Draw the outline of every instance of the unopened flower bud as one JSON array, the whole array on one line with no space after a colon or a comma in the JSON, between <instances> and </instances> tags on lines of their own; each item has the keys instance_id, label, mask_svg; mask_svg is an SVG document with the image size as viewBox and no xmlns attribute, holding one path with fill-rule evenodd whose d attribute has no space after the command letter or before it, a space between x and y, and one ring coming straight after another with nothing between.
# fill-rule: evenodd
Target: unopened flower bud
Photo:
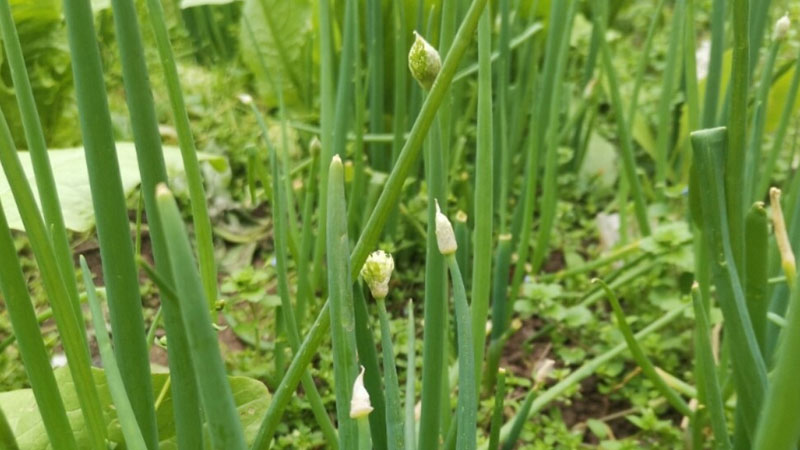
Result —
<instances>
[{"instance_id":1,"label":"unopened flower bud","mask_svg":"<svg viewBox=\"0 0 800 450\"><path fill-rule=\"evenodd\" d=\"M369 255L360 272L362 277L367 284L374 298L379 299L384 299L388 293L388 286L394 267L394 262L391 255L381 250L377 250Z\"/></svg>"},{"instance_id":2,"label":"unopened flower bud","mask_svg":"<svg viewBox=\"0 0 800 450\"><path fill-rule=\"evenodd\" d=\"M314 136L311 140L309 144L309 149L311 156L316 155L320 154L320 153L322 146L320 139L316 136Z\"/></svg>"},{"instance_id":3,"label":"unopened flower bud","mask_svg":"<svg viewBox=\"0 0 800 450\"><path fill-rule=\"evenodd\" d=\"M238 94L238 98L240 102L246 105L250 105L253 101L253 100L252 96L246 93Z\"/></svg>"},{"instance_id":4,"label":"unopened flower bud","mask_svg":"<svg viewBox=\"0 0 800 450\"><path fill-rule=\"evenodd\" d=\"M774 40L781 40L785 39L791 26L791 22L787 13L776 22L774 29Z\"/></svg>"},{"instance_id":5,"label":"unopened flower bud","mask_svg":"<svg viewBox=\"0 0 800 450\"><path fill-rule=\"evenodd\" d=\"M455 253L457 250L457 245L453 228L448 218L442 213L437 200L436 201L435 229L437 240L438 248L443 255L449 255Z\"/></svg>"},{"instance_id":6,"label":"unopened flower bud","mask_svg":"<svg viewBox=\"0 0 800 450\"><path fill-rule=\"evenodd\" d=\"M548 358L542 361L536 365L534 380L537 385L544 383L551 373L553 369L555 364L554 360Z\"/></svg>"},{"instance_id":7,"label":"unopened flower bud","mask_svg":"<svg viewBox=\"0 0 800 450\"><path fill-rule=\"evenodd\" d=\"M415 79L416 79L423 89L429 90L432 86L441 69L441 60L438 51L415 31L415 41L409 52L408 61L410 71Z\"/></svg>"},{"instance_id":8,"label":"unopened flower bud","mask_svg":"<svg viewBox=\"0 0 800 450\"><path fill-rule=\"evenodd\" d=\"M353 391L350 408L350 417L355 419L367 417L373 410L370 400L369 394L364 386L363 379L365 368L361 365L361 370L354 383L353 387Z\"/></svg>"}]
</instances>

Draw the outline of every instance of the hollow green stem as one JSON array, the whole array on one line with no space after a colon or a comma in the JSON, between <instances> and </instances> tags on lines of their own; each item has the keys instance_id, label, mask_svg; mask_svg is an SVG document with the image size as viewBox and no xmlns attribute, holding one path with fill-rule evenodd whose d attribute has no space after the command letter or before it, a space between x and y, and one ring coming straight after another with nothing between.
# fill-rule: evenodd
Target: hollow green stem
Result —
<instances>
[{"instance_id":1,"label":"hollow green stem","mask_svg":"<svg viewBox=\"0 0 800 450\"><path fill-rule=\"evenodd\" d=\"M491 287L491 251L493 235L493 128L491 112L492 108L492 85L490 56L491 48L491 21L489 8L485 8L478 26L478 55L480 66L478 78L478 111L477 152L475 166L474 243L474 257L472 261L471 301L473 345L476 364L476 381L479 380L484 356L485 339Z\"/></svg>"},{"instance_id":2,"label":"hollow green stem","mask_svg":"<svg viewBox=\"0 0 800 450\"><path fill-rule=\"evenodd\" d=\"M394 362L395 358L391 336L391 332L388 315L384 299L376 298L381 330L381 345L383 357L383 371L387 412L386 417L387 436L390 450L399 450L405 448L404 423L400 398L397 370Z\"/></svg>"},{"instance_id":3,"label":"hollow green stem","mask_svg":"<svg viewBox=\"0 0 800 450\"><path fill-rule=\"evenodd\" d=\"M245 448L244 436L219 348L217 336L213 327L201 279L187 234L174 198L171 193L164 185L160 185L156 192L156 198L169 251L169 257L175 277L175 288L179 301L183 322L192 325L185 328L190 350L193 354L192 362L213 447L237 450Z\"/></svg>"},{"instance_id":4,"label":"hollow green stem","mask_svg":"<svg viewBox=\"0 0 800 450\"><path fill-rule=\"evenodd\" d=\"M0 270L0 290L4 298L13 333L17 337L18 347L47 436L56 450L64 449L69 450L78 448L69 423L64 405L53 372L50 367L50 361L44 341L39 329L39 325L17 254L17 250L4 213L0 204L0 258L3 262L3 266ZM8 445L6 440L0 440L0 447L4 444ZM13 441L13 433L8 434Z\"/></svg>"},{"instance_id":5,"label":"hollow green stem","mask_svg":"<svg viewBox=\"0 0 800 450\"><path fill-rule=\"evenodd\" d=\"M529 158L534 157L544 150L545 167L542 188L541 222L537 235L531 263L534 272L538 272L547 255L551 233L555 217L558 192L557 178L558 172L558 131L557 117L560 110L561 79L565 68L567 49L577 2L571 0L567 2L560 2L551 8L550 20L551 28L548 32L547 49L541 90L542 98L535 114L538 128L543 131L537 134L536 151L530 153ZM528 173L528 178L534 174ZM533 195L532 191L527 195Z\"/></svg>"},{"instance_id":6,"label":"hollow green stem","mask_svg":"<svg viewBox=\"0 0 800 450\"><path fill-rule=\"evenodd\" d=\"M276 266L278 277L278 288L283 316L283 325L292 351L296 353L300 345L299 326L290 297L290 293L288 277L288 259L287 250L288 230L287 215L289 211L283 180L285 175L281 173L278 161L277 151L274 146L269 145L270 165L272 169L273 217L275 242ZM321 429L326 441L331 442L330 447L336 449L337 435L328 415L323 402L309 371L302 376L301 381L315 418ZM256 342L260 342L259 338Z\"/></svg>"},{"instance_id":7,"label":"hollow green stem","mask_svg":"<svg viewBox=\"0 0 800 450\"><path fill-rule=\"evenodd\" d=\"M214 311L217 298L217 273L214 255L213 236L197 152L181 87L178 73L161 2L157 0L146 0L151 25L156 42L159 57L166 82L170 104L178 136L178 141L188 186L197 252L204 293L207 299L209 310Z\"/></svg>"},{"instance_id":8,"label":"hollow green stem","mask_svg":"<svg viewBox=\"0 0 800 450\"><path fill-rule=\"evenodd\" d=\"M730 108L730 116L728 120L728 145L725 157L725 186L726 204L732 256L737 269L741 270L744 256L744 224L746 193L742 191L742 184L745 174L747 118L747 109L749 86L749 0L733 0L733 41L730 92L731 97Z\"/></svg>"},{"instance_id":9,"label":"hollow green stem","mask_svg":"<svg viewBox=\"0 0 800 450\"><path fill-rule=\"evenodd\" d=\"M766 318L769 305L767 296L768 288L768 269L769 265L768 254L768 234L767 215L763 203L757 202L752 207L746 216L745 225L745 243L744 280L745 297L752 326L762 354L766 354Z\"/></svg>"},{"instance_id":10,"label":"hollow green stem","mask_svg":"<svg viewBox=\"0 0 800 450\"><path fill-rule=\"evenodd\" d=\"M93 450L105 450L105 427L98 393L90 370L91 364L89 352L84 340L83 323L76 317L74 307L63 280L55 250L52 244L50 230L45 224L37 207L33 193L27 182L12 136L4 115L0 112L0 163L10 186L40 272L45 292L50 302L73 379L75 383L75 388L88 431L89 445Z\"/></svg>"},{"instance_id":11,"label":"hollow green stem","mask_svg":"<svg viewBox=\"0 0 800 450\"><path fill-rule=\"evenodd\" d=\"M719 108L719 95L722 76L723 58L723 54L725 47L725 30L726 8L727 0L713 0L711 15L711 46L709 56L709 69L707 77L703 110L703 116L701 125L706 128L717 125L717 112Z\"/></svg>"},{"instance_id":12,"label":"hollow green stem","mask_svg":"<svg viewBox=\"0 0 800 450\"><path fill-rule=\"evenodd\" d=\"M455 306L458 338L459 362L459 387L457 413L457 429L456 448L466 450L476 448L477 394L477 385L474 375L474 361L472 331L471 327L469 306L467 302L463 281L454 253L445 256L449 268L453 286L453 295Z\"/></svg>"},{"instance_id":13,"label":"hollow green stem","mask_svg":"<svg viewBox=\"0 0 800 450\"><path fill-rule=\"evenodd\" d=\"M333 346L334 380L335 387L340 448L345 449L356 448L358 437L357 425L350 415L350 403L352 395L352 381L356 378L357 370L355 348L355 331L351 276L348 258L349 241L347 231L347 212L345 200L343 166L338 155L331 160L327 193L328 197L327 236L328 283L330 297L331 333Z\"/></svg>"},{"instance_id":14,"label":"hollow green stem","mask_svg":"<svg viewBox=\"0 0 800 450\"><path fill-rule=\"evenodd\" d=\"M408 334L407 363L406 376L405 399L404 407L405 413L405 450L416 450L415 407L416 355L415 343L416 339L416 334L414 318L414 307L413 300L409 300L407 308Z\"/></svg>"},{"instance_id":15,"label":"hollow green stem","mask_svg":"<svg viewBox=\"0 0 800 450\"><path fill-rule=\"evenodd\" d=\"M800 290L795 286L792 290L785 325L782 330L775 357L776 363L766 395L763 412L759 420L753 443L753 448L758 450L777 449L792 449L800 436L800 423L797 419L800 414L800 392L796 388L796 378L800 365L800 355L797 351L795 343L800 340L800 296Z\"/></svg>"},{"instance_id":16,"label":"hollow green stem","mask_svg":"<svg viewBox=\"0 0 800 450\"><path fill-rule=\"evenodd\" d=\"M502 424L504 403L506 387L506 370L501 367L498 371L493 410L492 415L490 436L489 443L489 448L495 449L499 449L499 435Z\"/></svg>"},{"instance_id":17,"label":"hollow green stem","mask_svg":"<svg viewBox=\"0 0 800 450\"><path fill-rule=\"evenodd\" d=\"M695 362L699 377L702 381L706 405L704 405L708 410L717 447L727 449L732 447L728 434L723 401L721 395L712 351L709 320L699 286L695 284L692 288L692 299L696 321L695 342L696 356Z\"/></svg>"},{"instance_id":18,"label":"hollow green stem","mask_svg":"<svg viewBox=\"0 0 800 450\"><path fill-rule=\"evenodd\" d=\"M91 310L95 334L101 358L103 362L104 372L112 398L125 442L127 447L133 450L146 450L147 446L144 439L125 389L120 371L115 359L110 339L107 332L102 308L99 301L90 270L83 255L80 260L84 284L86 288L88 302Z\"/></svg>"},{"instance_id":19,"label":"hollow green stem","mask_svg":"<svg viewBox=\"0 0 800 450\"><path fill-rule=\"evenodd\" d=\"M128 395L140 426L152 449L158 441L149 360L145 339L141 301L125 200L118 161L113 156L115 144L99 50L94 29L94 21L89 0L64 1L64 10L71 53L77 102L93 204L96 214L96 224L113 332L116 339L115 352Z\"/></svg>"},{"instance_id":20,"label":"hollow green stem","mask_svg":"<svg viewBox=\"0 0 800 450\"><path fill-rule=\"evenodd\" d=\"M71 250L53 174L49 159L45 138L27 71L17 29L13 18L9 0L1 0L0 5L0 28L6 59L11 75L33 168L44 221L52 231L53 245L57 255L60 270L79 323L83 321L83 315L79 305L78 292ZM85 329L81 328L84 345L86 345Z\"/></svg>"},{"instance_id":21,"label":"hollow green stem","mask_svg":"<svg viewBox=\"0 0 800 450\"><path fill-rule=\"evenodd\" d=\"M373 332L369 325L369 315L363 290L363 286L359 283L355 283L353 287L356 341L359 363L365 369L364 376L364 384L370 396L370 402L373 410L369 415L370 426L372 442L375 449L382 450L387 450L387 436L386 403L382 385L381 374Z\"/></svg>"},{"instance_id":22,"label":"hollow green stem","mask_svg":"<svg viewBox=\"0 0 800 450\"><path fill-rule=\"evenodd\" d=\"M356 419L358 431L358 449L369 449L373 448L372 446L370 433L369 422L367 417Z\"/></svg>"},{"instance_id":23,"label":"hollow green stem","mask_svg":"<svg viewBox=\"0 0 800 450\"><path fill-rule=\"evenodd\" d=\"M713 256L712 265L713 280L716 287L727 328L730 347L732 351L733 377L739 400L737 409L742 411L744 422L748 436L753 434L766 385L766 368L752 327L731 246L727 218L725 201L726 197L721 173L723 165L722 158L725 153L726 135L725 127L693 132L691 136L694 153L694 162L704 182L698 184L699 194L705 215L703 219L704 235L707 239L706 244Z\"/></svg>"}]
</instances>

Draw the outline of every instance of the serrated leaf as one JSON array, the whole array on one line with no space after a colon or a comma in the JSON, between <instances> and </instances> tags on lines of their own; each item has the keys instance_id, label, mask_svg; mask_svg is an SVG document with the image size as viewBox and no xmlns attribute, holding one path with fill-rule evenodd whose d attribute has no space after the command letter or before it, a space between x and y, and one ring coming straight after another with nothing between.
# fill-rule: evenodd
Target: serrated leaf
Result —
<instances>
[{"instance_id":1,"label":"serrated leaf","mask_svg":"<svg viewBox=\"0 0 800 450\"><path fill-rule=\"evenodd\" d=\"M301 98L300 90L307 85L307 80L300 79L303 71L298 69L304 62L304 48L312 37L312 8L309 0L286 1L278 0L246 0L242 12L242 22L240 28L240 46L244 63L254 74L258 89L264 101L272 105L277 105L277 93L270 82L274 82L277 89L282 89L287 106L294 104ZM255 45L248 29L248 23L256 40ZM270 72L265 74L261 59Z\"/></svg>"}]
</instances>

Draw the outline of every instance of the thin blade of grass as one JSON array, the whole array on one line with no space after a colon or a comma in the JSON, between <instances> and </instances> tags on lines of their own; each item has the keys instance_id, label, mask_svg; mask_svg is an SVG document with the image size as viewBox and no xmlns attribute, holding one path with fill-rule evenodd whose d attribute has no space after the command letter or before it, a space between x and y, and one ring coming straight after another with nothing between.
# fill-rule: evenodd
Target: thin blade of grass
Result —
<instances>
[{"instance_id":1,"label":"thin blade of grass","mask_svg":"<svg viewBox=\"0 0 800 450\"><path fill-rule=\"evenodd\" d=\"M531 398L529 407L520 409L514 417L502 427L500 434L501 442L505 442L503 448L509 450L513 448L514 443L509 437L515 422L523 423L564 392L595 372L599 367L621 354L627 347L627 343L620 343L615 347L596 357L586 362L556 384L533 398L534 390L528 394ZM663 327L683 314L688 304L670 311L634 335L635 339L640 340ZM482 446L480 450L488 450L487 446ZM525 403L528 403L527 397Z\"/></svg>"},{"instance_id":2,"label":"thin blade of grass","mask_svg":"<svg viewBox=\"0 0 800 450\"><path fill-rule=\"evenodd\" d=\"M611 305L617 322L617 326L621 332L630 351L634 359L644 373L667 400L679 413L686 417L691 417L694 415L686 403L664 380L656 371L652 363L645 353L634 336L630 327L627 323L625 314L616 296L606 283L601 280L596 278L593 282L599 283Z\"/></svg>"}]
</instances>

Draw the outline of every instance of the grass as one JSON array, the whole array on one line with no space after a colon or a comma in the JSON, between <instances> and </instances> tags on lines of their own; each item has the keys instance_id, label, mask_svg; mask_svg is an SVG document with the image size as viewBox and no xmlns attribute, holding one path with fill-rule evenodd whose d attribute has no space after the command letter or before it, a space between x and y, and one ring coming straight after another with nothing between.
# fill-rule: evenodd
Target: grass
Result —
<instances>
[{"instance_id":1,"label":"grass","mask_svg":"<svg viewBox=\"0 0 800 450\"><path fill-rule=\"evenodd\" d=\"M793 165L798 148L796 32L790 25L781 35L768 26L787 10L790 21L800 13L793 4L684 0L651 2L464 0L384 2L251 0L225 5L116 1L94 12L86 0L65 2L62 16L0 0L0 25L9 87L0 94L0 184L0 257L0 294L5 309L0 314L0 442L10 448L36 448L37 439L59 448L335 448L350 449L641 448L792 448L800 433L792 376L796 371L796 272L793 252L798 246L800 184ZM39 117L54 101L43 87L64 68L75 77L60 128L46 132ZM68 169L49 165L56 148L80 145L83 158ZM137 149L137 172L113 156L129 139ZM76 214L91 215L96 229L80 234L70 228ZM388 260L395 270L378 283L371 278ZM56 62L42 57L51 48L72 49ZM52 367L64 354L69 368Z\"/></svg>"}]
</instances>

